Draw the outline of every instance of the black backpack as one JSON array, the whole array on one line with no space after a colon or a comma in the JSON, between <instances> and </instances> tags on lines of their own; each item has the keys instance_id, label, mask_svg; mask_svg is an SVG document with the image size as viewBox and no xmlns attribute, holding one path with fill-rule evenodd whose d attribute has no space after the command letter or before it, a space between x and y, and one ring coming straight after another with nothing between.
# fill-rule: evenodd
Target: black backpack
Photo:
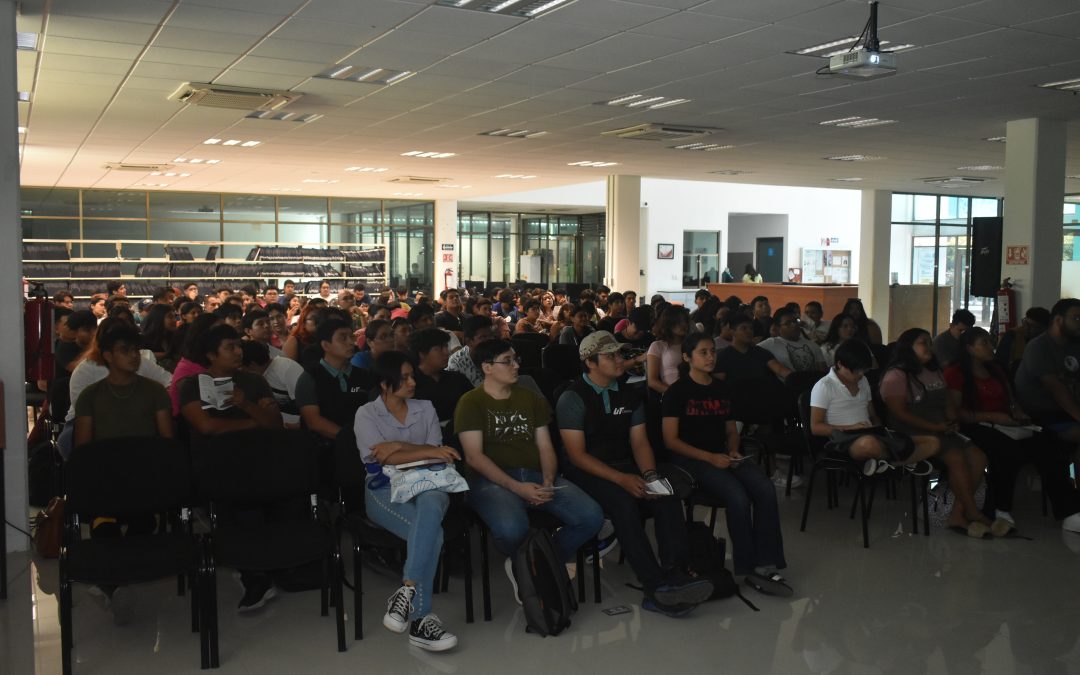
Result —
<instances>
[{"instance_id":1,"label":"black backpack","mask_svg":"<svg viewBox=\"0 0 1080 675\"><path fill-rule=\"evenodd\" d=\"M524 611L528 632L536 633L543 637L557 635L571 625L570 616L579 608L565 565L556 553L550 538L544 530L532 528L512 559L512 570L518 586L518 592Z\"/></svg>"},{"instance_id":2,"label":"black backpack","mask_svg":"<svg viewBox=\"0 0 1080 675\"><path fill-rule=\"evenodd\" d=\"M703 522L694 521L687 525L687 534L689 553L689 568L694 574L712 581L714 590L710 600L729 598L737 593L737 585L732 574L725 566L725 540L714 537L709 527Z\"/></svg>"}]
</instances>

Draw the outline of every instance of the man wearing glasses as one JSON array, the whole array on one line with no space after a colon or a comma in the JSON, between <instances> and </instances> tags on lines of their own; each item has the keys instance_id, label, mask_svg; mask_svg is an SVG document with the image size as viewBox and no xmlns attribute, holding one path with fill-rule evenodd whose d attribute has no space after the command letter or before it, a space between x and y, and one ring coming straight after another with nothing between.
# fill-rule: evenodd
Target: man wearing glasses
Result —
<instances>
[{"instance_id":1,"label":"man wearing glasses","mask_svg":"<svg viewBox=\"0 0 1080 675\"><path fill-rule=\"evenodd\" d=\"M597 533L603 521L603 514L599 505L579 488L557 474L557 460L548 429L551 416L547 400L518 384L519 361L509 341L492 339L480 343L471 349L471 357L484 376L482 385L462 396L456 408L454 422L467 461L470 489L467 501L491 530L496 547L507 556L506 570L516 594L516 583L510 568L513 555L525 538L529 528L528 508L543 510L564 523L553 538L554 547L565 563L574 560L577 550Z\"/></svg>"},{"instance_id":2,"label":"man wearing glasses","mask_svg":"<svg viewBox=\"0 0 1080 675\"><path fill-rule=\"evenodd\" d=\"M774 313L773 324L777 329L778 335L762 341L758 346L770 352L783 367L794 372L816 371L823 373L828 369L823 352L817 344L804 336L795 314L791 309L781 308Z\"/></svg>"}]
</instances>

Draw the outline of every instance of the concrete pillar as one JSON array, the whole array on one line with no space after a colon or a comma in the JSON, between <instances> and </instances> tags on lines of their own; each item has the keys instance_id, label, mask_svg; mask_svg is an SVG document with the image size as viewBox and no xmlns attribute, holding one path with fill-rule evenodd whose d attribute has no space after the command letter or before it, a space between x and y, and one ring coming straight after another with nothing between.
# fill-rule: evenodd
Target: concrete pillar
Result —
<instances>
[{"instance_id":1,"label":"concrete pillar","mask_svg":"<svg viewBox=\"0 0 1080 675\"><path fill-rule=\"evenodd\" d=\"M434 270L433 291L437 295L447 288L455 288L459 287L458 274L460 259L460 253L457 249L457 223L458 201L445 200L435 200L434 249Z\"/></svg>"},{"instance_id":2,"label":"concrete pillar","mask_svg":"<svg viewBox=\"0 0 1080 675\"><path fill-rule=\"evenodd\" d=\"M606 253L605 285L621 292L633 289L641 297L644 292L642 257L642 227L641 178L637 176L620 176L608 176L607 182L606 233L605 243Z\"/></svg>"},{"instance_id":3,"label":"concrete pillar","mask_svg":"<svg viewBox=\"0 0 1080 675\"><path fill-rule=\"evenodd\" d=\"M0 298L8 298L0 303L9 319L0 323L0 343L5 345L6 358L0 359L0 380L4 385L3 413L6 424L3 455L5 477L4 492L7 520L27 531L27 420L25 394L23 315L20 212L19 205L19 166L16 61L16 3L12 0L0 0L0 221L6 224L0 228ZM5 525L7 551L29 550L28 538Z\"/></svg>"},{"instance_id":4,"label":"concrete pillar","mask_svg":"<svg viewBox=\"0 0 1080 675\"><path fill-rule=\"evenodd\" d=\"M889 333L889 273L891 226L891 208L892 192L885 190L862 190L859 258L858 293L869 316L879 325L887 342Z\"/></svg>"},{"instance_id":5,"label":"concrete pillar","mask_svg":"<svg viewBox=\"0 0 1080 675\"><path fill-rule=\"evenodd\" d=\"M1023 119L1007 122L1006 165L1004 211L1002 278L1011 277L1018 292L1018 316L1032 306L1051 307L1061 296L1062 233L1066 150L1066 125L1063 120ZM1027 264L1006 264L1009 247L1027 246Z\"/></svg>"}]
</instances>

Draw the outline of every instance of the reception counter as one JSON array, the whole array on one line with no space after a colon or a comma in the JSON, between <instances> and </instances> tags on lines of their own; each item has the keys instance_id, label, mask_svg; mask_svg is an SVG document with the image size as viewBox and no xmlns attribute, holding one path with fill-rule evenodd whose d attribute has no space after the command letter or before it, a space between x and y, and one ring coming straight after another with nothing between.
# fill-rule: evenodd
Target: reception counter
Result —
<instances>
[{"instance_id":1,"label":"reception counter","mask_svg":"<svg viewBox=\"0 0 1080 675\"><path fill-rule=\"evenodd\" d=\"M725 284L708 284L708 291L723 300L732 295L736 295L748 304L754 296L762 295L767 297L774 311L790 302L797 302L801 308L811 301L816 301L822 304L825 321L841 312L847 300L858 297L858 285L802 285L734 283Z\"/></svg>"}]
</instances>

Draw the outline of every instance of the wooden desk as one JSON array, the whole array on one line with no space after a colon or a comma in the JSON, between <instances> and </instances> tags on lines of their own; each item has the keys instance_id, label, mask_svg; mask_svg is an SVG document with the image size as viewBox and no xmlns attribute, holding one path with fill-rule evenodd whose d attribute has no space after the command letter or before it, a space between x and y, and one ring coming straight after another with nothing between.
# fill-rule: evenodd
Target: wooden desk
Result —
<instances>
[{"instance_id":1,"label":"wooden desk","mask_svg":"<svg viewBox=\"0 0 1080 675\"><path fill-rule=\"evenodd\" d=\"M728 283L724 284L708 284L708 291L723 300L732 295L736 295L746 303L756 296L762 295L768 298L773 311L790 302L797 302L802 309L809 301L816 301L822 304L824 320L828 321L841 312L847 300L858 297L858 285L802 285Z\"/></svg>"}]
</instances>

